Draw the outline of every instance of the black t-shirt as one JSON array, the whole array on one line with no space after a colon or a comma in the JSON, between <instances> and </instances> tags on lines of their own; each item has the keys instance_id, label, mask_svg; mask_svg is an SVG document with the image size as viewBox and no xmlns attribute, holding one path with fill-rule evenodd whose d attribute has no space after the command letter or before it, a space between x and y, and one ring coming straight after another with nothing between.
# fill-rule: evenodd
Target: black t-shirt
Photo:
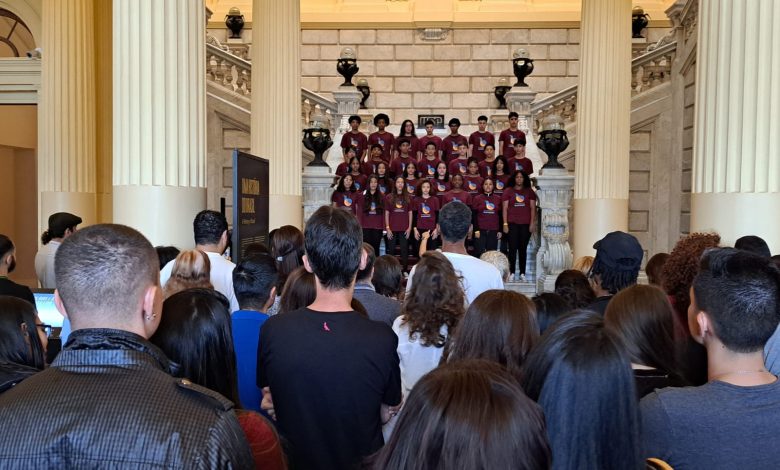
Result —
<instances>
[{"instance_id":1,"label":"black t-shirt","mask_svg":"<svg viewBox=\"0 0 780 470\"><path fill-rule=\"evenodd\" d=\"M362 458L378 450L383 444L380 414L381 404L398 405L402 399L396 334L386 324L369 320L355 312L319 312L306 308L271 317L261 329L258 357L258 387L270 386L272 394L279 432L290 442L289 456L292 469L346 469L355 467Z\"/></svg>"},{"instance_id":2,"label":"black t-shirt","mask_svg":"<svg viewBox=\"0 0 780 470\"><path fill-rule=\"evenodd\" d=\"M29 302L35 306L35 300L30 288L16 283L5 277L0 277L0 295L11 296L16 297Z\"/></svg>"}]
</instances>

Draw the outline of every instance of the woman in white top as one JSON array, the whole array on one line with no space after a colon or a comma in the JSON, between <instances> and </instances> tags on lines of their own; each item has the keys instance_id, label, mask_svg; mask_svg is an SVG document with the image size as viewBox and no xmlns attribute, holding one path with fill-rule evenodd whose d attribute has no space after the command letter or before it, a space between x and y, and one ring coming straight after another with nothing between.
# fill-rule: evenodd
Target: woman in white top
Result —
<instances>
[{"instance_id":1,"label":"woman in white top","mask_svg":"<svg viewBox=\"0 0 780 470\"><path fill-rule=\"evenodd\" d=\"M401 378L403 395L407 396L417 381L424 375L439 365L444 348L448 343L451 333L465 312L465 301L461 281L449 260L440 253L432 251L424 253L415 269L413 286L407 295L400 316L394 321L393 328L399 338L397 351L400 359ZM385 429L386 436L389 436L393 421Z\"/></svg>"}]
</instances>

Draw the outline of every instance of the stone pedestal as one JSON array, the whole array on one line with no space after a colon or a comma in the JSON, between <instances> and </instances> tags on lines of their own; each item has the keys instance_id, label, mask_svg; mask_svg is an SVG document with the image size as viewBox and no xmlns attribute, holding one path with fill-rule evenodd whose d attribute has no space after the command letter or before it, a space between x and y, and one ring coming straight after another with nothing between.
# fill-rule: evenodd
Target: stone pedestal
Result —
<instances>
[{"instance_id":1,"label":"stone pedestal","mask_svg":"<svg viewBox=\"0 0 780 470\"><path fill-rule=\"evenodd\" d=\"M553 291L556 278L559 273L572 266L572 253L569 241L569 214L574 184L574 176L570 175L566 169L554 168L542 169L537 179L539 187L537 191L538 203L541 210L541 215L539 223L541 227L541 245L537 254L536 265L539 274L536 279L537 292Z\"/></svg>"},{"instance_id":2,"label":"stone pedestal","mask_svg":"<svg viewBox=\"0 0 780 470\"><path fill-rule=\"evenodd\" d=\"M535 99L537 93L529 88L525 87L513 87L507 92L505 96L507 104L508 112L514 111L519 114L518 128L526 134L526 157L532 161L535 171L533 175L538 175L539 171L546 160L536 145L536 137L533 131L533 118L531 110L531 105ZM496 135L496 142L498 142L498 135Z\"/></svg>"},{"instance_id":3,"label":"stone pedestal","mask_svg":"<svg viewBox=\"0 0 780 470\"><path fill-rule=\"evenodd\" d=\"M335 172L339 164L343 162L343 151L341 147L341 140L344 134L350 130L348 120L351 115L357 115L360 110L360 102L362 98L362 94L355 86L341 86L332 93L337 104L337 112L334 117L336 130L333 140L334 144L329 150L325 158L332 171Z\"/></svg>"},{"instance_id":4,"label":"stone pedestal","mask_svg":"<svg viewBox=\"0 0 780 470\"><path fill-rule=\"evenodd\" d=\"M331 196L333 192L334 175L328 167L320 166L313 167L308 165L304 169L302 177L303 189L303 220L304 225L308 219L319 207L331 204Z\"/></svg>"}]
</instances>

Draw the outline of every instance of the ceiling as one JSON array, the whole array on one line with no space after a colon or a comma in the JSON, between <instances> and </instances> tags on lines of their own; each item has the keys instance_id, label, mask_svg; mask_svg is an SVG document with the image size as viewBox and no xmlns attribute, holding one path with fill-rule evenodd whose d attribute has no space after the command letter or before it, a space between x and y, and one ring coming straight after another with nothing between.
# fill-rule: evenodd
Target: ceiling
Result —
<instances>
[{"instance_id":1,"label":"ceiling","mask_svg":"<svg viewBox=\"0 0 780 470\"><path fill-rule=\"evenodd\" d=\"M580 21L581 0L300 0L302 28L309 29L321 27L364 28L449 27L548 27L560 24L565 27ZM229 9L234 6L240 9L248 24L252 21L252 0L206 0L206 5L213 13L209 27L217 27L222 24ZM669 23L664 12L676 0L636 0L633 4L642 6L650 16L652 26L664 26Z\"/></svg>"}]
</instances>

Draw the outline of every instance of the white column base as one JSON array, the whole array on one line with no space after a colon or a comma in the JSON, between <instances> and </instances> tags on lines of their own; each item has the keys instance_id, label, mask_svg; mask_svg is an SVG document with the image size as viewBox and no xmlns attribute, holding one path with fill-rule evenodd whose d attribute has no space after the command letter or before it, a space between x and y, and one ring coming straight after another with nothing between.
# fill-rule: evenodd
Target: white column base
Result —
<instances>
[{"instance_id":1,"label":"white column base","mask_svg":"<svg viewBox=\"0 0 780 470\"><path fill-rule=\"evenodd\" d=\"M575 260L582 256L592 256L596 253L592 245L609 233L615 231L628 231L628 199L575 199L573 206L573 252Z\"/></svg>"},{"instance_id":2,"label":"white column base","mask_svg":"<svg viewBox=\"0 0 780 470\"><path fill-rule=\"evenodd\" d=\"M180 249L187 249L195 246L193 231L193 221L198 212L206 208L206 189L194 187L135 185L113 186L113 219L115 223L122 224L135 228L147 237L153 245L173 245Z\"/></svg>"},{"instance_id":3,"label":"white column base","mask_svg":"<svg viewBox=\"0 0 780 470\"><path fill-rule=\"evenodd\" d=\"M42 191L40 194L40 227L42 232L47 228L49 215L59 212L68 212L78 216L83 220L82 226L91 225L97 223L96 212L96 193Z\"/></svg>"},{"instance_id":4,"label":"white column base","mask_svg":"<svg viewBox=\"0 0 780 470\"><path fill-rule=\"evenodd\" d=\"M302 217L303 213L302 196L298 195L287 195L271 194L269 198L269 231L284 225L291 225L303 230L303 221Z\"/></svg>"},{"instance_id":5,"label":"white column base","mask_svg":"<svg viewBox=\"0 0 780 470\"><path fill-rule=\"evenodd\" d=\"M768 245L772 254L780 254L780 219L777 215L780 204L780 193L692 193L691 198L691 213L690 232L701 232L716 231L721 237L721 246L732 246L737 239L746 235L755 235L764 239Z\"/></svg>"},{"instance_id":6,"label":"white column base","mask_svg":"<svg viewBox=\"0 0 780 470\"><path fill-rule=\"evenodd\" d=\"M333 185L335 176L328 167L307 167L304 168L302 177L303 187L303 220L304 224L313 213L321 206L330 204L333 191Z\"/></svg>"}]
</instances>

